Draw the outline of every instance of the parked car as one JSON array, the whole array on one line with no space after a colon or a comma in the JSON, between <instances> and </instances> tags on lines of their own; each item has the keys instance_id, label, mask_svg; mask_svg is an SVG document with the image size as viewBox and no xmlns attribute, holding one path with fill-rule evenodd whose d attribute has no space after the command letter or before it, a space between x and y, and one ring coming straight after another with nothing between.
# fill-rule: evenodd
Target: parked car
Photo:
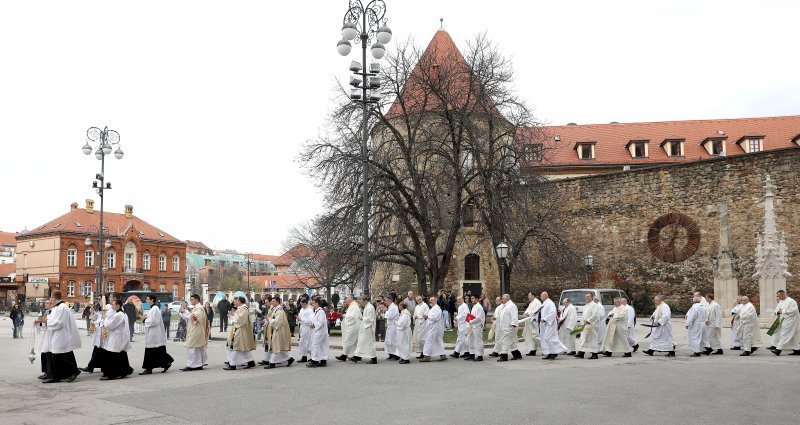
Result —
<instances>
[{"instance_id":1,"label":"parked car","mask_svg":"<svg viewBox=\"0 0 800 425\"><path fill-rule=\"evenodd\" d=\"M564 309L562 303L564 298L569 298L577 313L578 324L582 323L583 309L586 303L585 293L593 293L595 297L600 299L605 309L606 313L610 312L614 308L613 299L618 297L625 298L632 304L632 301L624 291L616 289L595 289L587 288L585 289L573 289L562 291L559 301L559 312Z\"/></svg>"},{"instance_id":2,"label":"parked car","mask_svg":"<svg viewBox=\"0 0 800 425\"><path fill-rule=\"evenodd\" d=\"M181 301L174 301L169 304L169 309L170 309L172 313L178 313L181 307Z\"/></svg>"}]
</instances>

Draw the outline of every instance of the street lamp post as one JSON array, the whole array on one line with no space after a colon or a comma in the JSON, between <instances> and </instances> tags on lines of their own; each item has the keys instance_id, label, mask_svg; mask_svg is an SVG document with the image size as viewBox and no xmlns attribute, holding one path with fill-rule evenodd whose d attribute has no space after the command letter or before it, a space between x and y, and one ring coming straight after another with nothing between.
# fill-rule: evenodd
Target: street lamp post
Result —
<instances>
[{"instance_id":1,"label":"street lamp post","mask_svg":"<svg viewBox=\"0 0 800 425\"><path fill-rule=\"evenodd\" d=\"M586 269L587 279L587 288L592 288L591 281L591 276L593 268L593 256L591 255L587 255L584 259Z\"/></svg>"},{"instance_id":2,"label":"street lamp post","mask_svg":"<svg viewBox=\"0 0 800 425\"><path fill-rule=\"evenodd\" d=\"M509 292L507 286L505 279L505 265L508 252L510 248L503 242L502 242L496 246L496 253L500 263L500 275L501 279L500 294L501 296Z\"/></svg>"},{"instance_id":3,"label":"street lamp post","mask_svg":"<svg viewBox=\"0 0 800 425\"><path fill-rule=\"evenodd\" d=\"M369 176L368 120L369 114L368 105L376 103L380 100L380 79L378 75L380 71L380 63L374 62L367 66L367 46L374 36L377 41L370 46L370 51L375 60L380 60L385 54L385 44L389 43L393 34L386 24L387 18L385 18L386 6L384 0L371 0L366 5L360 0L350 0L348 9L343 18L342 38L337 44L337 50L341 56L346 56L350 53L352 46L351 41L362 44L362 63L355 61L351 62L350 70L353 74L350 79L351 90L350 99L361 104L363 117L362 126L362 139L361 152L362 162L363 251L364 261L363 268L364 272L363 295L369 298L370 294L369 278L370 274L369 247L368 239L369 235L369 205L367 188Z\"/></svg>"},{"instance_id":4,"label":"street lamp post","mask_svg":"<svg viewBox=\"0 0 800 425\"><path fill-rule=\"evenodd\" d=\"M98 257L96 285L96 294L102 294L103 282L104 255L103 248L110 248L111 244L110 238L103 242L104 220L104 190L111 189L111 183L105 181L104 169L106 156L111 154L114 146L118 147L113 153L116 159L122 159L124 154L119 145L120 137L116 131L110 130L106 127L102 130L97 127L92 127L87 130L87 140L82 148L82 152L86 155L90 155L94 149L95 158L101 161L101 172L95 176L96 180L94 181L92 186L96 191L100 198L100 224L98 230ZM85 241L87 247L91 245L91 238L87 237ZM92 145L96 145L95 149Z\"/></svg>"}]
</instances>

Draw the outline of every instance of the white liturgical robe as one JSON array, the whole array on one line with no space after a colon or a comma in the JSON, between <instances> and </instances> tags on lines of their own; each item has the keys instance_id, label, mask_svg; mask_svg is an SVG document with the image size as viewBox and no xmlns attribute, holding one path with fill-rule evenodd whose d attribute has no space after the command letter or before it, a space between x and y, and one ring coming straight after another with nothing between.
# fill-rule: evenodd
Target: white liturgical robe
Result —
<instances>
[{"instance_id":1,"label":"white liturgical robe","mask_svg":"<svg viewBox=\"0 0 800 425\"><path fill-rule=\"evenodd\" d=\"M496 330L500 347L501 348L496 351L501 354L508 354L517 349L518 335L517 337L518 310L515 304L509 300L504 304L500 318L499 317Z\"/></svg>"},{"instance_id":2,"label":"white liturgical robe","mask_svg":"<svg viewBox=\"0 0 800 425\"><path fill-rule=\"evenodd\" d=\"M702 306L699 302L695 302L687 313L685 326L688 328L687 344L689 349L694 353L700 353L704 348L704 343L703 341L705 332L707 316L706 308Z\"/></svg>"},{"instance_id":3,"label":"white liturgical robe","mask_svg":"<svg viewBox=\"0 0 800 425\"><path fill-rule=\"evenodd\" d=\"M489 340L494 339L495 343L494 352L498 352L502 345L500 336L498 331L498 327L500 319L502 315L503 303L496 306L492 316L493 318L488 335Z\"/></svg>"},{"instance_id":4,"label":"white liturgical robe","mask_svg":"<svg viewBox=\"0 0 800 425\"><path fill-rule=\"evenodd\" d=\"M311 337L312 331L309 326L312 322L314 314L313 309L309 304L305 308L301 308L298 315L299 321L299 331L300 335L298 344L299 352L302 357L309 357L311 352L310 350L312 335Z\"/></svg>"},{"instance_id":5,"label":"white liturgical robe","mask_svg":"<svg viewBox=\"0 0 800 425\"><path fill-rule=\"evenodd\" d=\"M580 334L579 346L578 351L585 353L598 353L597 337L596 330L597 332L598 323L602 320L598 314L597 304L591 300L583 307L583 318L584 328Z\"/></svg>"},{"instance_id":6,"label":"white liturgical robe","mask_svg":"<svg viewBox=\"0 0 800 425\"><path fill-rule=\"evenodd\" d=\"M361 316L362 314L357 302L354 299L347 308L341 325L342 333L342 354L349 357L354 355L358 342L358 337L361 321Z\"/></svg>"},{"instance_id":7,"label":"white liturgical robe","mask_svg":"<svg viewBox=\"0 0 800 425\"><path fill-rule=\"evenodd\" d=\"M470 342L469 349L470 353L476 357L482 357L484 353L483 332L485 324L485 312L480 303L476 303L472 308L471 313L475 318L469 322L468 333L468 337Z\"/></svg>"},{"instance_id":8,"label":"white liturgical robe","mask_svg":"<svg viewBox=\"0 0 800 425\"><path fill-rule=\"evenodd\" d=\"M47 317L47 333L49 352L57 354L69 353L81 347L81 341L74 316L71 311L64 302L59 302L57 306L52 309Z\"/></svg>"},{"instance_id":9,"label":"white liturgical robe","mask_svg":"<svg viewBox=\"0 0 800 425\"><path fill-rule=\"evenodd\" d=\"M149 309L144 322L145 342L145 348L155 348L166 345L166 336L163 321L159 307L154 305Z\"/></svg>"},{"instance_id":10,"label":"white liturgical robe","mask_svg":"<svg viewBox=\"0 0 800 425\"><path fill-rule=\"evenodd\" d=\"M778 303L776 307L776 312L780 312L782 320L780 328L775 332L778 336L775 346L777 350L796 350L800 349L800 330L798 327L798 303L793 299L788 297Z\"/></svg>"},{"instance_id":11,"label":"white liturgical robe","mask_svg":"<svg viewBox=\"0 0 800 425\"><path fill-rule=\"evenodd\" d=\"M632 351L627 339L627 332L628 322L627 315L628 311L626 306L621 305L614 307L607 317L609 320L604 337L603 349L605 352L628 353Z\"/></svg>"},{"instance_id":12,"label":"white liturgical robe","mask_svg":"<svg viewBox=\"0 0 800 425\"><path fill-rule=\"evenodd\" d=\"M626 305L627 313L627 338L628 342L631 347L638 345L635 335L635 324L636 326L635 312L634 308L630 305Z\"/></svg>"},{"instance_id":13,"label":"white liturgical robe","mask_svg":"<svg viewBox=\"0 0 800 425\"><path fill-rule=\"evenodd\" d=\"M657 307L651 318L656 327L652 328L651 341L649 348L650 350L667 352L674 351L674 344L670 319L671 319L671 311L669 307L665 302L661 302Z\"/></svg>"},{"instance_id":14,"label":"white liturgical robe","mask_svg":"<svg viewBox=\"0 0 800 425\"><path fill-rule=\"evenodd\" d=\"M397 356L397 321L399 317L399 310L396 304L392 302L385 313L384 318L386 322L385 349L388 354Z\"/></svg>"},{"instance_id":15,"label":"white liturgical robe","mask_svg":"<svg viewBox=\"0 0 800 425\"><path fill-rule=\"evenodd\" d=\"M605 320L607 317L607 313L604 305L600 302L596 302L597 314L600 319L597 326L597 339L598 351L602 351L603 344L606 330L606 324Z\"/></svg>"},{"instance_id":16,"label":"white liturgical robe","mask_svg":"<svg viewBox=\"0 0 800 425\"><path fill-rule=\"evenodd\" d=\"M706 327L706 348L710 348L714 350L718 350L722 348L720 340L722 328L722 318L721 307L716 301L712 300L706 307L707 314Z\"/></svg>"},{"instance_id":17,"label":"white liturgical robe","mask_svg":"<svg viewBox=\"0 0 800 425\"><path fill-rule=\"evenodd\" d=\"M118 353L123 351L127 352L130 348L130 332L128 318L126 314L121 310L120 310L106 317L104 325L108 332L108 338L104 349L110 352Z\"/></svg>"},{"instance_id":18,"label":"white liturgical robe","mask_svg":"<svg viewBox=\"0 0 800 425\"><path fill-rule=\"evenodd\" d=\"M436 304L430 310L426 322L426 326L427 330L425 342L423 349L423 354L429 357L445 355L443 338L444 328L444 321L441 308Z\"/></svg>"},{"instance_id":19,"label":"white liturgical robe","mask_svg":"<svg viewBox=\"0 0 800 425\"><path fill-rule=\"evenodd\" d=\"M466 317L470 312L468 305L466 303L462 303L458 308L455 318L457 329L457 339L454 351L458 353L462 353L469 352L469 338L466 334L469 325L466 321Z\"/></svg>"},{"instance_id":20,"label":"white liturgical robe","mask_svg":"<svg viewBox=\"0 0 800 425\"><path fill-rule=\"evenodd\" d=\"M523 315L524 319L519 321L524 323L523 333L524 341L524 349L526 353L544 348L542 346L540 331L540 324L538 323L540 310L542 307L542 303L539 299L535 298L530 302Z\"/></svg>"},{"instance_id":21,"label":"white liturgical robe","mask_svg":"<svg viewBox=\"0 0 800 425\"><path fill-rule=\"evenodd\" d=\"M735 320L737 315L741 311L742 305L741 303L737 303L731 310L731 314L734 320L733 321L731 332L731 348L738 347L742 346L740 340L739 342L738 333L739 321Z\"/></svg>"},{"instance_id":22,"label":"white liturgical robe","mask_svg":"<svg viewBox=\"0 0 800 425\"><path fill-rule=\"evenodd\" d=\"M568 350L561 342L558 337L558 333L557 329L558 325L557 309L552 300L546 299L543 303L539 313L540 321L540 337L542 352L545 355L555 355L564 353Z\"/></svg>"},{"instance_id":23,"label":"white liturgical robe","mask_svg":"<svg viewBox=\"0 0 800 425\"><path fill-rule=\"evenodd\" d=\"M376 311L374 306L370 303L366 303L365 307L364 307L360 326L357 346L355 356L367 359L376 358L375 341L375 329Z\"/></svg>"},{"instance_id":24,"label":"white liturgical robe","mask_svg":"<svg viewBox=\"0 0 800 425\"><path fill-rule=\"evenodd\" d=\"M311 359L318 362L323 360L327 361L329 356L328 331L326 314L322 308L317 308L314 312L312 322L314 326L311 336Z\"/></svg>"},{"instance_id":25,"label":"white liturgical robe","mask_svg":"<svg viewBox=\"0 0 800 425\"><path fill-rule=\"evenodd\" d=\"M411 352L411 315L408 311L408 309L404 309L400 314L396 324L397 330L397 356L404 360L409 360Z\"/></svg>"},{"instance_id":26,"label":"white liturgical robe","mask_svg":"<svg viewBox=\"0 0 800 425\"><path fill-rule=\"evenodd\" d=\"M568 352L574 352L576 344L576 337L570 334L577 325L577 314L574 305L570 304L564 308L561 314L560 321L561 326L558 332L561 341L567 349Z\"/></svg>"},{"instance_id":27,"label":"white liturgical robe","mask_svg":"<svg viewBox=\"0 0 800 425\"><path fill-rule=\"evenodd\" d=\"M751 351L753 347L758 347L762 346L760 331L758 327L758 316L755 308L752 303L749 302L744 304L737 315L737 321L739 322L738 333L738 337L744 350Z\"/></svg>"},{"instance_id":28,"label":"white liturgical robe","mask_svg":"<svg viewBox=\"0 0 800 425\"><path fill-rule=\"evenodd\" d=\"M414 326L412 338L413 351L421 353L424 343L426 331L425 322L424 318L428 313L430 309L428 305L424 302L416 305L413 316L414 322Z\"/></svg>"}]
</instances>

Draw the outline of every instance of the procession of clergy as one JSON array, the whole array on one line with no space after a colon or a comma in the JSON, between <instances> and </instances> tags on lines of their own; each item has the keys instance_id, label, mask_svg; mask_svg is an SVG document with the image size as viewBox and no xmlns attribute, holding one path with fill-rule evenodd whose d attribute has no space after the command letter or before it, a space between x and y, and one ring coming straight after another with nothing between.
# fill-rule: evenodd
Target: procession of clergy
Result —
<instances>
[{"instance_id":1,"label":"procession of clergy","mask_svg":"<svg viewBox=\"0 0 800 425\"><path fill-rule=\"evenodd\" d=\"M517 328L523 326L525 356L536 356L539 350L545 360L554 360L561 354L597 360L599 353L611 357L615 352L629 358L639 347L634 335L635 311L625 298L614 299L614 307L609 313L592 293L586 293L582 324L578 325L577 311L568 298L564 299L561 313L545 291L538 296L528 293L529 304L521 318L515 305L507 294L497 298L497 306L491 319L489 338L496 341L491 356L502 362L521 359ZM119 299L113 299L92 323L94 339L91 360L85 368L78 368L73 351L82 345L72 312L62 300L60 291L55 290L46 305L48 312L34 322L42 329L41 361L43 382L74 381L80 373L101 369L104 381L123 378L133 373L127 357L131 339L129 323ZM385 349L389 360L409 365L413 350L419 362L447 361L443 338L446 320L435 296L424 304L422 296L417 296L413 313L405 302L388 299L382 308L386 322ZM368 298L355 299L348 295L342 323L342 352L336 360L376 364L375 333L377 310ZM703 297L696 291L685 324L692 357L723 354L721 343L722 312L712 293ZM306 363L309 368L325 367L329 358L327 318L324 309L328 305L323 299L302 297L298 317L300 331L298 363ZM458 334L454 352L448 357L483 362L484 352L483 330L487 324L485 310L474 294L457 299ZM226 344L228 352L225 370L248 369L257 366L253 354L257 345L245 297L235 297L230 330ZM266 330L263 345L264 357L258 364L270 369L282 365L290 366L296 361L291 355L291 335L288 318L279 298L273 298L264 320ZM208 363L207 348L211 326L197 294L190 296L191 307L180 309L180 316L187 321L186 364L180 371L202 370ZM168 370L174 360L166 351L166 335L157 300L149 295L146 301L152 306L144 316L145 352L141 375L151 374L153 369ZM770 331L773 339L769 348L776 356L791 349L791 355L800 355L800 332L797 303L783 291L777 291L776 323ZM748 356L762 346L756 309L746 296L741 296L732 310L732 350L742 350L741 356ZM676 345L673 340L670 308L658 294L654 299L656 307L649 324L651 343L644 353L651 356L660 351L674 358Z\"/></svg>"}]
</instances>

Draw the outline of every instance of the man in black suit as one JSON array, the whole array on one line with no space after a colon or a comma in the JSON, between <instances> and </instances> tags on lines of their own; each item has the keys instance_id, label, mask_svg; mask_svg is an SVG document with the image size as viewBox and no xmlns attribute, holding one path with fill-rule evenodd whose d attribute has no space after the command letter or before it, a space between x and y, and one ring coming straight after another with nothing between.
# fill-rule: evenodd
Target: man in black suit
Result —
<instances>
[{"instance_id":1,"label":"man in black suit","mask_svg":"<svg viewBox=\"0 0 800 425\"><path fill-rule=\"evenodd\" d=\"M231 304L223 294L223 298L217 303L217 308L220 315L220 322L219 332L226 332L228 325L228 313L230 310Z\"/></svg>"}]
</instances>

